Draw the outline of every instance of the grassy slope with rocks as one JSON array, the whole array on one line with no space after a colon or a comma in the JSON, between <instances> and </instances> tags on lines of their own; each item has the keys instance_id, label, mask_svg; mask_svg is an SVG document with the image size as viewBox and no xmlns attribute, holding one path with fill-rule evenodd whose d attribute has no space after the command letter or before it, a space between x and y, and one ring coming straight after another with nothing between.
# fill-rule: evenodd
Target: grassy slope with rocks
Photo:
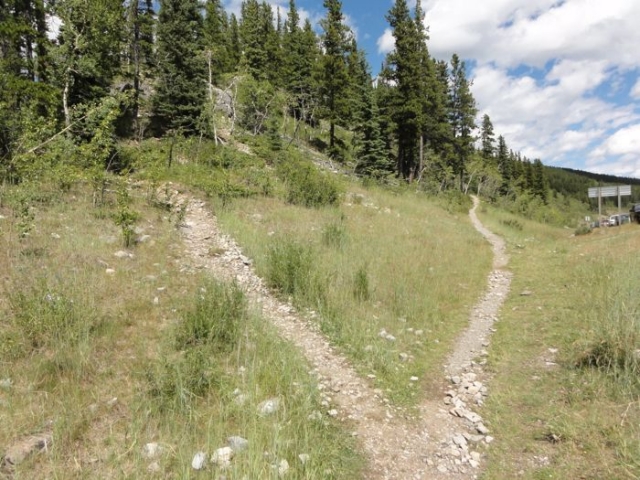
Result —
<instances>
[{"instance_id":1,"label":"grassy slope with rocks","mask_svg":"<svg viewBox=\"0 0 640 480\"><path fill-rule=\"evenodd\" d=\"M14 446L28 434L52 430L54 442L47 455L32 456L14 470L15 478L59 477L142 478L160 474L185 478L196 475L190 464L196 451L211 454L235 434L249 440L249 448L232 459L231 476L276 477L282 460L288 461L290 478L358 478L364 465L350 433L333 420L313 421L322 398L303 358L250 309L232 285L220 285L188 266L175 226L183 220L184 210L168 211L161 182L173 180L205 193L225 230L236 238L261 274L279 294L313 313L323 332L396 404L411 406L440 393L441 367L484 287L492 251L467 221L466 204L453 197L436 201L404 188L380 188L309 170L297 176L282 161L304 162L296 153L274 154L258 143L250 145L258 156L192 141L175 145L171 168L167 168L169 144L151 141L125 148L144 184L126 184L117 179L89 183L2 187L0 202L1 335L0 368L0 446ZM507 239L515 282L490 347L491 395L482 413L495 437L484 478L635 478L640 471L637 440L638 408L635 258L638 242L634 224L572 238L572 231L545 226L487 207L479 216L490 229ZM236 316L219 315L229 326L229 334L213 331L206 319L221 305L229 305ZM271 417L257 414L258 404L269 398L280 398L282 408ZM162 453L154 459L144 455L146 444L160 444ZM122 244L131 231L143 242L124 250ZM298 460L301 453L310 455L305 466ZM117 250L134 253L116 258Z\"/></svg>"},{"instance_id":2,"label":"grassy slope with rocks","mask_svg":"<svg viewBox=\"0 0 640 480\"><path fill-rule=\"evenodd\" d=\"M589 235L573 236L571 230L552 228L523 220L497 210L486 208L479 218L491 229L506 239L511 253L511 268L514 273L512 292L503 309L492 343L489 367L494 374L485 413L499 439L489 452L488 468L484 478L637 478L640 471L638 434L640 421L638 369L638 312L637 256L633 254L640 246L637 224L598 230Z\"/></svg>"},{"instance_id":3,"label":"grassy slope with rocks","mask_svg":"<svg viewBox=\"0 0 640 480\"><path fill-rule=\"evenodd\" d=\"M161 475L187 479L198 474L190 465L197 450L209 454L227 444L227 437L240 436L250 441L247 450L235 456L228 473L237 478L276 478L279 472L271 466L288 461L290 478L356 478L362 465L351 436L330 419L310 420L320 408L320 395L303 358L252 311L247 311L242 296L230 286L218 285L186 266L175 224L179 216L151 206L146 189L132 189L128 208L139 216L134 226L144 243L123 250L123 230L113 222L119 208L113 186L109 184L104 203L94 208L92 190L80 184L66 194L40 185L36 191L21 187L3 189L0 225L1 316L0 367L0 444L6 453L31 434L52 429L53 441L46 455L32 455L13 468L5 458L1 472L18 478L143 478ZM260 416L257 406L269 398L281 398L280 408L272 415ZM200 334L212 317L225 320L226 328L211 335ZM160 444L161 453L152 459L144 455L147 443ZM309 460L303 465L298 455L309 454ZM28 204L28 214L20 207ZM120 251L132 254L115 256Z\"/></svg>"}]
</instances>

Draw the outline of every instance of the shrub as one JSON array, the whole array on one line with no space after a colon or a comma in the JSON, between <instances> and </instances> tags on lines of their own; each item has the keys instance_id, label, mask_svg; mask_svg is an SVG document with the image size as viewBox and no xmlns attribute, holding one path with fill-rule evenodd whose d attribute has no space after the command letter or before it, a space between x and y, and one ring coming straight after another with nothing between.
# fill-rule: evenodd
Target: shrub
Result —
<instances>
[{"instance_id":1,"label":"shrub","mask_svg":"<svg viewBox=\"0 0 640 480\"><path fill-rule=\"evenodd\" d=\"M289 159L280 163L278 167L278 174L285 183L287 188L286 199L289 203L306 207L312 207L316 208L338 204L340 197L340 189L336 181L330 177L325 173L319 171L311 164L305 162Z\"/></svg>"},{"instance_id":2,"label":"shrub","mask_svg":"<svg viewBox=\"0 0 640 480\"><path fill-rule=\"evenodd\" d=\"M279 240L272 246L268 252L266 280L270 287L278 289L282 294L293 297L296 304L310 306L322 306L326 304L326 284L320 278L314 267L314 253L311 247L299 244L289 240Z\"/></svg>"},{"instance_id":3,"label":"shrub","mask_svg":"<svg viewBox=\"0 0 640 480\"><path fill-rule=\"evenodd\" d=\"M576 229L574 233L576 236L585 235L591 233L592 231L591 227L588 225L584 224L582 225L581 225L577 228Z\"/></svg>"},{"instance_id":4,"label":"shrub","mask_svg":"<svg viewBox=\"0 0 640 480\"><path fill-rule=\"evenodd\" d=\"M248 317L248 311L247 302L244 294L236 284L229 286L216 282L212 282L202 287L192 310L185 313L175 335L175 346L177 350L189 349L203 345L216 352L229 352L235 348Z\"/></svg>"},{"instance_id":5,"label":"shrub","mask_svg":"<svg viewBox=\"0 0 640 480\"><path fill-rule=\"evenodd\" d=\"M370 288L368 275L366 266L361 266L357 271L354 277L353 294L354 298L359 301L366 301L370 299Z\"/></svg>"},{"instance_id":6,"label":"shrub","mask_svg":"<svg viewBox=\"0 0 640 480\"><path fill-rule=\"evenodd\" d=\"M338 249L341 249L345 244L347 240L347 232L344 224L341 218L341 222L333 222L325 226L322 233L322 243L326 246Z\"/></svg>"},{"instance_id":7,"label":"shrub","mask_svg":"<svg viewBox=\"0 0 640 480\"><path fill-rule=\"evenodd\" d=\"M505 219L507 220L502 220L501 223L506 226L512 228L516 230L521 231L523 230L523 224L519 221L515 219Z\"/></svg>"}]
</instances>

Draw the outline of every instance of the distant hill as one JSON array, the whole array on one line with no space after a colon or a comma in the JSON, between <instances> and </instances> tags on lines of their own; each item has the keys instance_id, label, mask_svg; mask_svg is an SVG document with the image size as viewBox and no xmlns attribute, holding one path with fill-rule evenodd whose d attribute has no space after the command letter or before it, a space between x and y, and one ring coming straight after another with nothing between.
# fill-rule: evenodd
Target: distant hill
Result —
<instances>
[{"instance_id":1,"label":"distant hill","mask_svg":"<svg viewBox=\"0 0 640 480\"><path fill-rule=\"evenodd\" d=\"M586 203L588 200L587 194L588 188L600 185L632 185L632 197L624 197L623 204L640 202L640 179L628 177L620 177L612 175L600 174L567 168L545 166L546 177L549 183L550 189L566 196L575 198Z\"/></svg>"}]
</instances>

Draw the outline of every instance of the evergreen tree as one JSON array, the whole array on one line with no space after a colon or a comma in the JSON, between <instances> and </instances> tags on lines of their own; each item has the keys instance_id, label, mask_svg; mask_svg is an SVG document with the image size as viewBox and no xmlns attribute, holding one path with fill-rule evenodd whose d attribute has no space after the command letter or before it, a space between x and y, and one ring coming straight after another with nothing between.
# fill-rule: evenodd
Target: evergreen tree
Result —
<instances>
[{"instance_id":1,"label":"evergreen tree","mask_svg":"<svg viewBox=\"0 0 640 480\"><path fill-rule=\"evenodd\" d=\"M263 45L265 52L266 64L264 67L264 73L260 76L266 79L275 86L281 86L283 82L282 74L283 54L281 47L281 29L280 20L277 21L277 29L274 25L274 16L272 8L268 3L264 2L261 5L261 17ZM278 19L279 17L279 8L278 10Z\"/></svg>"},{"instance_id":2,"label":"evergreen tree","mask_svg":"<svg viewBox=\"0 0 640 480\"><path fill-rule=\"evenodd\" d=\"M395 49L388 57L388 65L395 88L395 96L393 104L393 119L396 126L396 133L398 146L397 157L397 175L411 182L416 174L419 167L419 141L424 125L425 100L424 95L426 91L423 79L425 71L424 65L426 48L421 46L425 39L424 34L417 28L417 23L411 16L406 0L397 0L387 15L387 19L392 28L395 41Z\"/></svg>"},{"instance_id":3,"label":"evergreen tree","mask_svg":"<svg viewBox=\"0 0 640 480\"><path fill-rule=\"evenodd\" d=\"M203 30L205 49L210 77L212 84L217 84L222 74L230 71L232 61L230 57L229 48L230 34L229 29L228 18L220 0L206 0L205 5L205 13L203 25Z\"/></svg>"},{"instance_id":4,"label":"evergreen tree","mask_svg":"<svg viewBox=\"0 0 640 480\"><path fill-rule=\"evenodd\" d=\"M87 2L83 0L57 0L53 12L61 21L60 33L57 47L54 52L54 60L56 71L56 80L62 91L62 101L66 126L71 124L72 110L75 105L83 104L87 105L106 96L115 76L119 72L121 64L120 59L124 39L122 25L126 17L123 3L119 0L105 0L98 2Z\"/></svg>"},{"instance_id":5,"label":"evergreen tree","mask_svg":"<svg viewBox=\"0 0 640 480\"><path fill-rule=\"evenodd\" d=\"M502 182L500 192L502 195L506 195L509 190L510 182L512 178L512 165L509 156L509 152L504 138L501 134L498 138L497 157L498 170L502 178Z\"/></svg>"},{"instance_id":6,"label":"evergreen tree","mask_svg":"<svg viewBox=\"0 0 640 480\"><path fill-rule=\"evenodd\" d=\"M229 25L229 47L228 51L229 57L229 71L234 71L238 69L242 55L239 24L235 14L231 14Z\"/></svg>"},{"instance_id":7,"label":"evergreen tree","mask_svg":"<svg viewBox=\"0 0 640 480\"><path fill-rule=\"evenodd\" d=\"M455 174L459 176L461 191L463 188L465 165L474 150L473 146L474 140L472 133L475 128L475 118L477 111L474 98L471 93L466 75L464 62L460 60L458 56L454 54L451 61L450 110L450 121L453 133L454 156L452 159L452 166Z\"/></svg>"},{"instance_id":8,"label":"evergreen tree","mask_svg":"<svg viewBox=\"0 0 640 480\"><path fill-rule=\"evenodd\" d=\"M325 115L330 125L330 141L329 146L331 155L336 155L335 142L336 144L335 127L346 115L348 111L348 102L347 95L349 87L349 79L346 61L347 41L350 32L344 23L344 19L342 11L342 4L340 0L325 0L323 5L327 10L327 17L320 22L324 32L322 40L324 49L324 54L322 58L321 97L325 111Z\"/></svg>"},{"instance_id":9,"label":"evergreen tree","mask_svg":"<svg viewBox=\"0 0 640 480\"><path fill-rule=\"evenodd\" d=\"M199 118L202 112L205 96L205 71L203 55L204 46L203 23L198 0L161 0L158 21L158 79L154 101L154 115L158 130L165 131L169 129L178 130L188 134L196 131Z\"/></svg>"},{"instance_id":10,"label":"evergreen tree","mask_svg":"<svg viewBox=\"0 0 640 480\"><path fill-rule=\"evenodd\" d=\"M535 159L533 163L532 170L532 193L539 198L546 204L548 199L547 196L547 182L545 176L544 167L542 163L539 159Z\"/></svg>"},{"instance_id":11,"label":"evergreen tree","mask_svg":"<svg viewBox=\"0 0 640 480\"><path fill-rule=\"evenodd\" d=\"M356 128L356 132L359 138L358 146L356 151L357 157L356 173L369 176L376 178L381 178L393 171L393 165L389 159L389 155L384 142L379 121L380 117L376 101L375 100L373 89L371 87L364 93L365 102L360 123Z\"/></svg>"},{"instance_id":12,"label":"evergreen tree","mask_svg":"<svg viewBox=\"0 0 640 480\"><path fill-rule=\"evenodd\" d=\"M242 64L253 77L257 80L265 80L269 66L266 45L267 39L265 29L267 22L264 17L264 10L257 0L247 0L242 3L241 12L241 19L239 29L242 53Z\"/></svg>"},{"instance_id":13,"label":"evergreen tree","mask_svg":"<svg viewBox=\"0 0 640 480\"><path fill-rule=\"evenodd\" d=\"M485 114L482 119L481 132L481 153L483 158L488 162L493 163L493 159L496 152L494 131L492 123L488 114Z\"/></svg>"},{"instance_id":14,"label":"evergreen tree","mask_svg":"<svg viewBox=\"0 0 640 480\"><path fill-rule=\"evenodd\" d=\"M130 102L130 116L127 123L133 122L137 124L140 106L141 83L144 76L151 76L155 64L153 50L154 27L155 23L152 0L131 0L127 8L127 22L128 30L126 64L126 74L133 82L133 96ZM136 125L136 132L140 126Z\"/></svg>"}]
</instances>

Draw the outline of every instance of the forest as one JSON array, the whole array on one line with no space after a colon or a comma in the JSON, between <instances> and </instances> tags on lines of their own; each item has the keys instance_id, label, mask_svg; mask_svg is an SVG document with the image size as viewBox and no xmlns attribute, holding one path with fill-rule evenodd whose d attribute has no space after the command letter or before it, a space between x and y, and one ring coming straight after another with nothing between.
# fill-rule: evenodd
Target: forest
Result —
<instances>
[{"instance_id":1,"label":"forest","mask_svg":"<svg viewBox=\"0 0 640 480\"><path fill-rule=\"evenodd\" d=\"M70 170L81 175L97 171L128 172L132 165L123 152L123 145L150 139L195 139L225 143L224 133L274 138L274 149L299 138L305 126L327 134L306 135L310 144L362 176L382 182L403 181L433 194L472 191L526 214L558 201L566 204L570 198L585 205L587 194L571 186L576 178L544 167L540 159L531 160L509 148L503 136L495 133L489 115L479 116L464 61L454 54L448 62L430 56L421 2L411 11L406 0L397 0L386 15L395 40L395 50L388 55L375 78L345 19L340 0L324 0L326 14L317 27L301 19L294 0L290 0L286 14L264 2L244 0L239 17L226 12L220 0L153 0L87 2L82 0L10 0L0 3L0 173L2 182L18 183L56 174L66 178ZM593 180L580 178L579 183L598 184Z\"/></svg>"}]
</instances>

